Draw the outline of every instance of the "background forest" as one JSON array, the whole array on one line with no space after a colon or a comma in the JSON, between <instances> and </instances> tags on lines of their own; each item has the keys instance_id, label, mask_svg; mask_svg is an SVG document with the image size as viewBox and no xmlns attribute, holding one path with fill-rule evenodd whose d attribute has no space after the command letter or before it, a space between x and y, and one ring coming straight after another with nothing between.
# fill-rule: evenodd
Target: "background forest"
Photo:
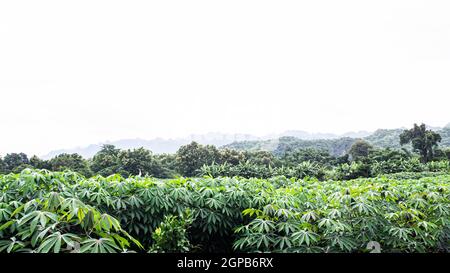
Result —
<instances>
[{"instance_id":1,"label":"background forest","mask_svg":"<svg viewBox=\"0 0 450 273\"><path fill-rule=\"evenodd\" d=\"M122 150L106 143L92 158L84 159L81 155L62 153L48 160L41 159L36 156L29 157L23 153L12 153L0 158L0 173L19 172L27 167L54 171L73 170L87 177L98 175L107 176L118 173L125 177L137 175L166 178L201 176L208 175L213 177L224 176L232 176L266 178L279 175L298 178L315 177L321 180L328 179L350 179L360 177L374 177L378 175L405 172L435 172L444 171L449 168L450 148L450 127L445 127L434 132L422 124L410 130L379 130L367 137L358 139L346 137L335 139L304 140L294 137L282 137L272 140L235 142L224 146L204 145L194 142L181 146L174 154L155 154L144 148Z\"/></svg>"}]
</instances>

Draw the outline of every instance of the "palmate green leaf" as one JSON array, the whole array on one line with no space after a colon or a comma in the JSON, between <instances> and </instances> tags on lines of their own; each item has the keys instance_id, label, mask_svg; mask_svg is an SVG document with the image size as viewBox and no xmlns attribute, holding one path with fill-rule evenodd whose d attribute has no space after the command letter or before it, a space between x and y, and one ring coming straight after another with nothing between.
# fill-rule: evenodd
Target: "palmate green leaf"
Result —
<instances>
[{"instance_id":1,"label":"palmate green leaf","mask_svg":"<svg viewBox=\"0 0 450 273\"><path fill-rule=\"evenodd\" d=\"M450 214L450 206L447 204L443 203L439 203L432 206L432 210L438 212L438 216L440 217L444 217L444 216L448 217Z\"/></svg>"},{"instance_id":2,"label":"palmate green leaf","mask_svg":"<svg viewBox=\"0 0 450 273\"><path fill-rule=\"evenodd\" d=\"M246 209L242 211L242 215L247 215L252 216L254 215L259 216L262 212L261 210L252 208L247 208L249 209Z\"/></svg>"},{"instance_id":3,"label":"palmate green leaf","mask_svg":"<svg viewBox=\"0 0 450 273\"><path fill-rule=\"evenodd\" d=\"M70 197L72 198L67 198L63 200L62 201L61 206L61 210L66 211L67 209L67 214L66 212L65 217L68 219L66 220L70 220L74 217L78 217L81 222L84 215L80 211L81 215L77 215L80 208L85 208L86 206L83 202L76 198Z\"/></svg>"},{"instance_id":4,"label":"palmate green leaf","mask_svg":"<svg viewBox=\"0 0 450 273\"><path fill-rule=\"evenodd\" d=\"M336 218L341 218L342 216L341 210L340 212L338 209L331 209L328 214L329 217L333 219Z\"/></svg>"},{"instance_id":5,"label":"palmate green leaf","mask_svg":"<svg viewBox=\"0 0 450 273\"><path fill-rule=\"evenodd\" d=\"M257 234L259 235L255 238L256 246L257 249L260 249L261 246L264 246L265 248L269 248L269 247L273 242L273 240L269 235L265 234Z\"/></svg>"},{"instance_id":6,"label":"palmate green leaf","mask_svg":"<svg viewBox=\"0 0 450 273\"><path fill-rule=\"evenodd\" d=\"M234 229L234 232L238 234L238 233L242 233L249 234L249 225L243 225L245 226L241 226Z\"/></svg>"},{"instance_id":7,"label":"palmate green leaf","mask_svg":"<svg viewBox=\"0 0 450 273\"><path fill-rule=\"evenodd\" d=\"M25 229L27 228L23 229L22 229L16 233L16 236L22 240L23 241L24 241L33 235L33 232L29 229Z\"/></svg>"},{"instance_id":8,"label":"palmate green leaf","mask_svg":"<svg viewBox=\"0 0 450 273\"><path fill-rule=\"evenodd\" d=\"M437 225L431 222L424 221L420 221L419 223L418 221L418 227L422 228L426 231L433 230L437 228Z\"/></svg>"},{"instance_id":9,"label":"palmate green leaf","mask_svg":"<svg viewBox=\"0 0 450 273\"><path fill-rule=\"evenodd\" d=\"M118 234L111 234L110 236L114 239L115 239L117 243L119 243L121 249L125 249L129 247L130 246L130 242L125 238L121 236ZM142 246L141 244L140 247Z\"/></svg>"},{"instance_id":10,"label":"palmate green leaf","mask_svg":"<svg viewBox=\"0 0 450 273\"><path fill-rule=\"evenodd\" d=\"M58 224L59 223L55 223L55 224L49 226L45 228L42 228L40 232L35 232L32 238L31 243L33 247L37 244L37 242L43 239L47 234L48 233L54 230Z\"/></svg>"},{"instance_id":11,"label":"palmate green leaf","mask_svg":"<svg viewBox=\"0 0 450 273\"><path fill-rule=\"evenodd\" d=\"M282 208L281 208L276 210L275 215L278 217L282 217L289 218L292 214L291 210L290 209Z\"/></svg>"},{"instance_id":12,"label":"palmate green leaf","mask_svg":"<svg viewBox=\"0 0 450 273\"><path fill-rule=\"evenodd\" d=\"M285 235L289 235L294 232L298 230L298 225L296 225L293 223L289 221L285 221L287 222L278 222L276 225L278 233L279 232L284 232Z\"/></svg>"},{"instance_id":13,"label":"palmate green leaf","mask_svg":"<svg viewBox=\"0 0 450 273\"><path fill-rule=\"evenodd\" d=\"M44 208L52 210L54 210L60 206L64 200L65 199L61 197L59 193L55 192L50 192L44 206Z\"/></svg>"},{"instance_id":14,"label":"palmate green leaf","mask_svg":"<svg viewBox=\"0 0 450 273\"><path fill-rule=\"evenodd\" d=\"M286 248L284 247L290 248L292 245L291 238L287 236L283 236L278 238L277 237L275 244L280 250L284 250Z\"/></svg>"},{"instance_id":15,"label":"palmate green leaf","mask_svg":"<svg viewBox=\"0 0 450 273\"><path fill-rule=\"evenodd\" d=\"M114 231L118 231L121 230L120 224L118 220L111 216L107 214L102 214L100 217L100 219L96 227L99 230L104 230L109 232L112 228Z\"/></svg>"},{"instance_id":16,"label":"palmate green leaf","mask_svg":"<svg viewBox=\"0 0 450 273\"><path fill-rule=\"evenodd\" d=\"M80 252L83 253L115 253L121 250L120 249L115 243L113 239L107 238L101 238L99 239L90 239L84 240L81 244Z\"/></svg>"},{"instance_id":17,"label":"palmate green leaf","mask_svg":"<svg viewBox=\"0 0 450 273\"><path fill-rule=\"evenodd\" d=\"M352 207L352 209L356 210L361 214L368 214L373 213L374 209L372 206L367 203L363 201L364 202L359 202L355 203Z\"/></svg>"},{"instance_id":18,"label":"palmate green leaf","mask_svg":"<svg viewBox=\"0 0 450 273\"><path fill-rule=\"evenodd\" d=\"M409 241L409 238L408 238L411 234L412 232L406 228L397 227L393 227L389 229L389 234L394 236L404 241Z\"/></svg>"},{"instance_id":19,"label":"palmate green leaf","mask_svg":"<svg viewBox=\"0 0 450 273\"><path fill-rule=\"evenodd\" d=\"M301 230L292 234L292 243L300 245L305 244L308 246L312 243L314 243L318 241L318 235L315 233L311 231L307 230Z\"/></svg>"},{"instance_id":20,"label":"palmate green leaf","mask_svg":"<svg viewBox=\"0 0 450 273\"><path fill-rule=\"evenodd\" d=\"M14 252L25 247L25 245L23 242L19 241L17 241L15 237L10 238L12 239L6 240L0 240L0 252L4 252L5 251L8 253Z\"/></svg>"},{"instance_id":21,"label":"palmate green leaf","mask_svg":"<svg viewBox=\"0 0 450 273\"><path fill-rule=\"evenodd\" d=\"M356 242L352 239L347 237L341 236L336 236L332 241L332 246L338 246L342 251L346 251L350 252L356 248Z\"/></svg>"},{"instance_id":22,"label":"palmate green leaf","mask_svg":"<svg viewBox=\"0 0 450 273\"><path fill-rule=\"evenodd\" d=\"M83 216L81 223L81 224L84 229L87 230L94 228L95 228L96 221L96 216L98 216L99 212L92 208L88 208L90 209L81 210L81 209L78 211L83 211L84 218Z\"/></svg>"},{"instance_id":23,"label":"palmate green leaf","mask_svg":"<svg viewBox=\"0 0 450 273\"><path fill-rule=\"evenodd\" d=\"M16 220L11 220L7 222L0 226L0 231L1 231L9 227L15 223L16 223Z\"/></svg>"},{"instance_id":24,"label":"palmate green leaf","mask_svg":"<svg viewBox=\"0 0 450 273\"><path fill-rule=\"evenodd\" d=\"M314 221L318 218L318 217L315 211L308 211L306 212L305 212L301 218L303 220L307 222Z\"/></svg>"},{"instance_id":25,"label":"palmate green leaf","mask_svg":"<svg viewBox=\"0 0 450 273\"><path fill-rule=\"evenodd\" d=\"M19 206L14 210L10 216L11 218L23 211L23 210L25 206L25 204L23 204Z\"/></svg>"},{"instance_id":26,"label":"palmate green leaf","mask_svg":"<svg viewBox=\"0 0 450 273\"><path fill-rule=\"evenodd\" d=\"M217 199L213 198L206 198L205 204L209 207L213 209L219 209L222 205L223 207L223 202Z\"/></svg>"},{"instance_id":27,"label":"palmate green leaf","mask_svg":"<svg viewBox=\"0 0 450 273\"><path fill-rule=\"evenodd\" d=\"M144 249L143 245L137 240L128 233L126 231L122 230L121 229L121 233L122 233L130 240L138 246L139 248Z\"/></svg>"},{"instance_id":28,"label":"palmate green leaf","mask_svg":"<svg viewBox=\"0 0 450 273\"><path fill-rule=\"evenodd\" d=\"M0 222L7 221L10 219L10 216L12 212L6 207L4 208L0 208Z\"/></svg>"},{"instance_id":29,"label":"palmate green leaf","mask_svg":"<svg viewBox=\"0 0 450 273\"><path fill-rule=\"evenodd\" d=\"M427 207L428 203L422 198L415 198L411 200L410 199L408 203L412 206L417 209L419 208L423 208Z\"/></svg>"},{"instance_id":30,"label":"palmate green leaf","mask_svg":"<svg viewBox=\"0 0 450 273\"><path fill-rule=\"evenodd\" d=\"M127 199L127 203L131 205L131 206L138 207L139 207L144 204L142 200L138 197L134 195L132 195Z\"/></svg>"},{"instance_id":31,"label":"palmate green leaf","mask_svg":"<svg viewBox=\"0 0 450 273\"><path fill-rule=\"evenodd\" d=\"M127 209L127 206L125 201L119 198L116 200L115 207L118 209L123 209L123 210Z\"/></svg>"},{"instance_id":32,"label":"palmate green leaf","mask_svg":"<svg viewBox=\"0 0 450 273\"><path fill-rule=\"evenodd\" d=\"M328 218L323 218L319 221L318 226L319 227L320 227L324 226L328 228L334 224L334 221L332 219Z\"/></svg>"},{"instance_id":33,"label":"palmate green leaf","mask_svg":"<svg viewBox=\"0 0 450 273\"><path fill-rule=\"evenodd\" d=\"M102 188L98 188L97 191L93 191L88 193L89 199L92 202L94 202L98 204L105 203L107 203L107 199L108 199L110 195L109 192Z\"/></svg>"},{"instance_id":34,"label":"palmate green leaf","mask_svg":"<svg viewBox=\"0 0 450 273\"><path fill-rule=\"evenodd\" d=\"M37 209L41 202L41 200L39 199L33 199L25 203L23 209L25 213L31 209Z\"/></svg>"},{"instance_id":35,"label":"palmate green leaf","mask_svg":"<svg viewBox=\"0 0 450 273\"><path fill-rule=\"evenodd\" d=\"M43 253L47 253L51 251L51 250L55 253L59 253L61 249L61 245L64 243L66 245L73 245L74 241L78 241L81 239L77 236L78 235L66 233L68 234L61 234L60 232L56 232L46 237L45 239L38 248L37 252Z\"/></svg>"},{"instance_id":36,"label":"palmate green leaf","mask_svg":"<svg viewBox=\"0 0 450 273\"><path fill-rule=\"evenodd\" d=\"M269 220L259 219L254 219L251 224L251 228L256 230L257 232L261 233L266 232L264 233L268 233L275 229L275 225L273 221Z\"/></svg>"},{"instance_id":37,"label":"palmate green leaf","mask_svg":"<svg viewBox=\"0 0 450 273\"><path fill-rule=\"evenodd\" d=\"M58 221L58 217L57 214L51 212L45 211L34 211L27 214L18 220L17 225L22 226L26 224L31 220L31 222L30 226L33 232L36 227L38 223L42 226L44 227L50 219L54 222Z\"/></svg>"},{"instance_id":38,"label":"palmate green leaf","mask_svg":"<svg viewBox=\"0 0 450 273\"><path fill-rule=\"evenodd\" d=\"M82 222L84 219L86 215L86 211L87 210L78 208L74 211L76 211L77 215L79 221Z\"/></svg>"},{"instance_id":39,"label":"palmate green leaf","mask_svg":"<svg viewBox=\"0 0 450 273\"><path fill-rule=\"evenodd\" d=\"M251 245L250 241L250 237L244 237L237 240L233 243L233 249L237 249L242 250L246 247L250 246Z\"/></svg>"}]
</instances>

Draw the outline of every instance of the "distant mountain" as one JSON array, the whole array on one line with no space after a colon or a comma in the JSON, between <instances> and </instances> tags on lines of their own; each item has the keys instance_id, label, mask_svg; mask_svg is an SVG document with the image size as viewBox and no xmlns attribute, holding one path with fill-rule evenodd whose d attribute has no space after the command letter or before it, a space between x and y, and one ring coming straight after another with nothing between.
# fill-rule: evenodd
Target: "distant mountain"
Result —
<instances>
[{"instance_id":1,"label":"distant mountain","mask_svg":"<svg viewBox=\"0 0 450 273\"><path fill-rule=\"evenodd\" d=\"M441 146L450 147L450 124L447 125L447 126L437 132L441 135L441 137L442 139L439 145Z\"/></svg>"},{"instance_id":2,"label":"distant mountain","mask_svg":"<svg viewBox=\"0 0 450 273\"><path fill-rule=\"evenodd\" d=\"M375 131L375 132L368 136L363 139L365 140L372 144L373 146L381 148L400 148L399 138L400 134L405 130L403 129L379 129Z\"/></svg>"},{"instance_id":3,"label":"distant mountain","mask_svg":"<svg viewBox=\"0 0 450 273\"><path fill-rule=\"evenodd\" d=\"M363 138L371 135L372 133L373 132L363 131L360 131L356 132L349 132L342 135L342 137L359 138Z\"/></svg>"},{"instance_id":4,"label":"distant mountain","mask_svg":"<svg viewBox=\"0 0 450 273\"><path fill-rule=\"evenodd\" d=\"M398 129L380 129L372 133L366 131L350 132L340 135L328 133L310 133L305 131L297 130L286 131L282 133L263 136L259 137L248 134L228 134L218 133L194 134L184 138L169 139L157 138L149 140L141 139L125 139L94 144L84 147L78 147L70 149L62 149L53 151L41 157L44 159L49 159L59 154L66 153L77 153L86 158L90 158L98 152L103 144L111 144L121 149L130 149L142 147L148 149L157 154L164 153L174 153L182 146L194 141L205 145L210 144L219 147L230 148L242 150L260 150L271 151L278 154L290 149L314 148L327 150L332 154L338 156L344 154L355 140L360 138L364 139L377 147L385 147L399 148L399 136L404 128ZM441 146L446 146L450 147L450 123L444 128L432 128L441 134L442 138Z\"/></svg>"},{"instance_id":5,"label":"distant mountain","mask_svg":"<svg viewBox=\"0 0 450 273\"><path fill-rule=\"evenodd\" d=\"M169 139L157 138L149 140L139 139L125 139L114 141L109 141L97 144L92 144L85 147L78 147L70 149L62 149L53 151L41 157L44 159L49 159L57 155L64 153L77 153L86 158L91 158L99 151L104 144L110 144L122 149L130 149L142 147L150 150L155 153L175 153L181 145L185 145L193 141L206 145L210 144L218 147L227 144L237 141L258 140L261 138L246 134L231 134L209 133L207 134L202 134L192 135L185 138Z\"/></svg>"},{"instance_id":6,"label":"distant mountain","mask_svg":"<svg viewBox=\"0 0 450 273\"><path fill-rule=\"evenodd\" d=\"M101 144L92 144L86 147L80 147L69 149L64 149L56 150L52 151L45 155L41 156L42 159L47 160L52 158L60 154L67 153L71 154L72 153L77 153L86 158L90 158L91 157L101 149Z\"/></svg>"},{"instance_id":7,"label":"distant mountain","mask_svg":"<svg viewBox=\"0 0 450 273\"><path fill-rule=\"evenodd\" d=\"M340 135L336 134L328 133L311 133L304 131L292 130L294 131L286 131L278 135L278 137L283 137L287 136L294 137L304 140L308 140L329 139L336 139L344 137L360 138L365 137L371 134L371 133L366 131L352 132L348 132Z\"/></svg>"},{"instance_id":8,"label":"distant mountain","mask_svg":"<svg viewBox=\"0 0 450 273\"><path fill-rule=\"evenodd\" d=\"M343 137L331 139L310 139L306 140L290 136L286 136L275 139L260 141L253 141L235 142L221 147L226 148L241 150L255 151L260 150L273 152L276 155L281 155L288 151L292 151L302 149L306 149L310 148L328 151L331 155L338 156L344 155L349 149L356 139L356 138Z\"/></svg>"},{"instance_id":9,"label":"distant mountain","mask_svg":"<svg viewBox=\"0 0 450 273\"><path fill-rule=\"evenodd\" d=\"M407 128L403 128L401 129L379 129L369 136L365 137L364 139L376 147L385 148L400 148L399 138L400 134ZM427 128L432 130L440 134L442 139L438 146L446 147L450 147L450 127L446 127L442 128L438 127L431 127L427 126Z\"/></svg>"},{"instance_id":10,"label":"distant mountain","mask_svg":"<svg viewBox=\"0 0 450 273\"><path fill-rule=\"evenodd\" d=\"M293 130L291 131L286 131L279 135L279 137L288 136L295 137L301 139L307 140L318 139L331 139L338 138L339 136L335 134L327 133L310 133L305 131Z\"/></svg>"},{"instance_id":11,"label":"distant mountain","mask_svg":"<svg viewBox=\"0 0 450 273\"><path fill-rule=\"evenodd\" d=\"M401 128L397 129L380 129L368 135L366 132L347 134L348 136L352 135L352 137L332 137L321 139L303 139L293 136L279 138L261 141L250 141L236 142L225 145L222 147L233 149L254 151L259 150L269 151L279 155L288 151L311 148L324 150L328 151L331 155L337 156L341 156L347 153L353 143L358 139L363 139L370 143L374 146L380 148L400 148L399 137L405 128ZM442 147L450 147L450 127L441 128L437 127L431 128L442 136L442 141L438 144Z\"/></svg>"}]
</instances>

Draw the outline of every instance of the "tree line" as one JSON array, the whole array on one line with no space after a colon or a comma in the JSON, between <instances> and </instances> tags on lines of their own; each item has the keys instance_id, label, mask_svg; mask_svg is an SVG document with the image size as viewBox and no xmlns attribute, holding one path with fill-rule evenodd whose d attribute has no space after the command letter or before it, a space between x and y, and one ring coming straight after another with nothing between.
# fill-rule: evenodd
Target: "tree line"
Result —
<instances>
[{"instance_id":1,"label":"tree line","mask_svg":"<svg viewBox=\"0 0 450 273\"><path fill-rule=\"evenodd\" d=\"M53 171L61 171L69 169L78 172L87 177L98 175L107 176L118 173L125 177L137 175L147 175L160 178L172 178L178 176L192 177L200 175L223 176L266 177L277 175L282 175L290 177L298 177L313 176L318 178L347 179L359 177L368 177L383 173L392 173L406 171L426 171L430 169L426 163L437 161L450 160L450 149L441 149L437 146L441 139L438 133L426 129L424 124L419 125L415 124L413 128L404 131L400 136L399 141L401 145L411 145L412 153L407 149L376 148L364 140L356 140L344 156L333 156L327 151L311 148L296 150L288 150L280 155L265 151L240 151L228 148L220 149L212 145L204 145L194 142L180 147L175 154L154 154L149 150L142 148L122 150L112 145L103 145L100 151L91 158L86 160L80 154L60 154L48 160L43 160L36 156L29 157L23 153L10 153L0 159L0 173L16 173L26 168L47 169ZM445 169L447 165L443 164L439 169Z\"/></svg>"}]
</instances>

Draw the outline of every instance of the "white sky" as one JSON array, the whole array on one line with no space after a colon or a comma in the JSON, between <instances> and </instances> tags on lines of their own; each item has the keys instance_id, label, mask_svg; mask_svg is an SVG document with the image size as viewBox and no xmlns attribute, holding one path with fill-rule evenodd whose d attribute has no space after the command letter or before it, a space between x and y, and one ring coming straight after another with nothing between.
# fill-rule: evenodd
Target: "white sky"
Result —
<instances>
[{"instance_id":1,"label":"white sky","mask_svg":"<svg viewBox=\"0 0 450 273\"><path fill-rule=\"evenodd\" d=\"M262 0L190 1L95 1L42 1L0 1L0 154L19 152L42 154L54 149L67 148L123 138L183 137L190 134L211 132L264 134L299 129L314 132L342 132L408 126L417 121L436 126L443 126L450 121L450 1L394 1L335 1L266 1Z\"/></svg>"}]
</instances>

